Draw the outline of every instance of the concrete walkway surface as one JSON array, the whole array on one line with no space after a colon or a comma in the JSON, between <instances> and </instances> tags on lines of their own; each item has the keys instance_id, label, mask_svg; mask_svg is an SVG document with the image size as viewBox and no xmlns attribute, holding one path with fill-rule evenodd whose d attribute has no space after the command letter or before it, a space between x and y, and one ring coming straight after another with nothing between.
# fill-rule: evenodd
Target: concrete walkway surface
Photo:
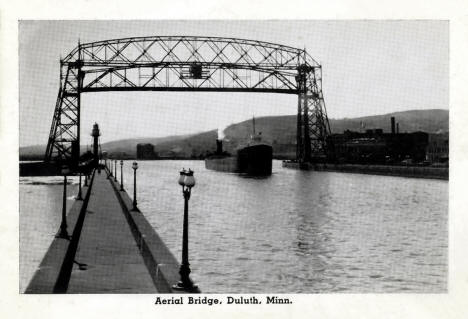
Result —
<instances>
[{"instance_id":1,"label":"concrete walkway surface","mask_svg":"<svg viewBox=\"0 0 468 319\"><path fill-rule=\"evenodd\" d=\"M89 202L77 251L75 257L75 261L69 283L67 293L158 293L142 257L118 200L104 170L100 174L96 172Z\"/></svg>"}]
</instances>

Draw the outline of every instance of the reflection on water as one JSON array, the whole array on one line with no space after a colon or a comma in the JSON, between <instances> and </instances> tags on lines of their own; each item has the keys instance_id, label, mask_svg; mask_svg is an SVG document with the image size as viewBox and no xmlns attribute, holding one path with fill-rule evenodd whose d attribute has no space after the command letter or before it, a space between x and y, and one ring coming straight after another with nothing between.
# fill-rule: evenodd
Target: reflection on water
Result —
<instances>
[{"instance_id":1,"label":"reflection on water","mask_svg":"<svg viewBox=\"0 0 468 319\"><path fill-rule=\"evenodd\" d=\"M181 254L183 206L182 191L177 183L178 172L182 167L194 169L197 182L190 201L190 260L193 278L205 293L252 292L378 292L441 292L446 290L448 185L446 181L416 179L396 177L322 172L307 172L282 168L279 161L274 162L273 175L264 179L246 178L238 175L206 170L202 161L140 161L137 173L139 207L179 260ZM124 164L124 187L132 194L133 173L130 160ZM35 195L40 188L53 186L33 185ZM59 218L60 208L50 208L58 211L52 215ZM57 230L60 220L50 229ZM56 191L60 203L60 185ZM22 195L28 185L21 185ZM52 216L41 216L46 222Z\"/></svg>"}]
</instances>

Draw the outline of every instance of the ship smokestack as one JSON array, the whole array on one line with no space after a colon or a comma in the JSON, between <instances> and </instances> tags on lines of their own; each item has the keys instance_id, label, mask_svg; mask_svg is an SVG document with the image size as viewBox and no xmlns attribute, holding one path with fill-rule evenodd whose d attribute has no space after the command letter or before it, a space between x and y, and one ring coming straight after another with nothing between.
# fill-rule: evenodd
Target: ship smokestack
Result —
<instances>
[{"instance_id":1,"label":"ship smokestack","mask_svg":"<svg viewBox=\"0 0 468 319\"><path fill-rule=\"evenodd\" d=\"M394 134L395 134L395 117L391 117L391 133Z\"/></svg>"},{"instance_id":2,"label":"ship smokestack","mask_svg":"<svg viewBox=\"0 0 468 319\"><path fill-rule=\"evenodd\" d=\"M223 148L222 143L223 143L221 139L217 139L216 142L217 150L216 148L216 153L217 155L221 155L223 152Z\"/></svg>"}]
</instances>

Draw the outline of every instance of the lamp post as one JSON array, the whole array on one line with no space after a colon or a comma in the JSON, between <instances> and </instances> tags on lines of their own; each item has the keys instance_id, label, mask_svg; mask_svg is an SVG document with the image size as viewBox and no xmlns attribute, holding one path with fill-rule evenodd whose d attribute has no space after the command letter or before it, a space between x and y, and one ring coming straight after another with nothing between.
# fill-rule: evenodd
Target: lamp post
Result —
<instances>
[{"instance_id":1,"label":"lamp post","mask_svg":"<svg viewBox=\"0 0 468 319\"><path fill-rule=\"evenodd\" d=\"M107 175L107 179L110 179L112 175L112 170L111 172L110 165L111 162L110 159L108 163L106 158L105 162Z\"/></svg>"},{"instance_id":2,"label":"lamp post","mask_svg":"<svg viewBox=\"0 0 468 319\"><path fill-rule=\"evenodd\" d=\"M120 160L121 174L121 175L120 191L123 191L124 190L123 185L123 160Z\"/></svg>"},{"instance_id":3,"label":"lamp post","mask_svg":"<svg viewBox=\"0 0 468 319\"><path fill-rule=\"evenodd\" d=\"M63 199L62 214L62 218L59 232L56 236L57 238L61 238L68 239L70 238L67 231L66 210L66 205L67 185L67 176L70 172L70 169L66 166L62 166L61 173L64 177L63 188Z\"/></svg>"},{"instance_id":4,"label":"lamp post","mask_svg":"<svg viewBox=\"0 0 468 319\"><path fill-rule=\"evenodd\" d=\"M117 160L114 160L114 173L115 171L114 178L117 183Z\"/></svg>"},{"instance_id":5,"label":"lamp post","mask_svg":"<svg viewBox=\"0 0 468 319\"><path fill-rule=\"evenodd\" d=\"M104 161L104 166L107 170L108 169L107 162L107 151L102 151L101 155L102 153L101 159L105 160ZM107 176L108 178L108 173Z\"/></svg>"},{"instance_id":6,"label":"lamp post","mask_svg":"<svg viewBox=\"0 0 468 319\"><path fill-rule=\"evenodd\" d=\"M88 184L88 173L86 170L84 174L85 181L84 186L86 186L87 188Z\"/></svg>"},{"instance_id":7,"label":"lamp post","mask_svg":"<svg viewBox=\"0 0 468 319\"><path fill-rule=\"evenodd\" d=\"M180 176L178 182L181 186L184 199L184 211L183 230L182 253L182 262L179 271L180 276L180 280L177 284L173 285L173 289L180 290L193 291L197 289L197 287L190 279L189 275L191 271L189 266L190 266L188 259L188 203L191 194L191 190L195 185L194 173L190 168L187 172L184 168L180 173Z\"/></svg>"},{"instance_id":8,"label":"lamp post","mask_svg":"<svg viewBox=\"0 0 468 319\"><path fill-rule=\"evenodd\" d=\"M137 211L139 211L137 207L136 190L136 171L138 168L138 164L135 160L135 162L133 162L132 167L134 171L134 188L133 201L133 205L132 210Z\"/></svg>"},{"instance_id":9,"label":"lamp post","mask_svg":"<svg viewBox=\"0 0 468 319\"><path fill-rule=\"evenodd\" d=\"M80 170L79 175L79 189L78 194L76 198L76 200L82 200L82 192L81 183L82 175Z\"/></svg>"}]
</instances>

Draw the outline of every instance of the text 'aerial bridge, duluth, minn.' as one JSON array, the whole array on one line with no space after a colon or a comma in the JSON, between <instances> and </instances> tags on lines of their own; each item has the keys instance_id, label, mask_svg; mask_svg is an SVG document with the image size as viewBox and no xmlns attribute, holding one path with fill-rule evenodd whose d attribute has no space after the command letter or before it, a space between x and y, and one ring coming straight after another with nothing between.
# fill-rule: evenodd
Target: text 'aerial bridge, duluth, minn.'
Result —
<instances>
[{"instance_id":1,"label":"text 'aerial bridge, duluth, minn.'","mask_svg":"<svg viewBox=\"0 0 468 319\"><path fill-rule=\"evenodd\" d=\"M327 144L327 137L330 133L330 129L322 91L322 68L305 50L283 45L260 41L231 38L186 36L152 36L116 39L87 43L81 43L60 61L60 85L45 155L46 162L73 167L78 164L80 149L80 130L81 94L89 92L134 91L181 91L256 92L294 94L298 95L297 116L297 138L296 155L298 163L310 163L330 156L332 147Z\"/></svg>"}]
</instances>

